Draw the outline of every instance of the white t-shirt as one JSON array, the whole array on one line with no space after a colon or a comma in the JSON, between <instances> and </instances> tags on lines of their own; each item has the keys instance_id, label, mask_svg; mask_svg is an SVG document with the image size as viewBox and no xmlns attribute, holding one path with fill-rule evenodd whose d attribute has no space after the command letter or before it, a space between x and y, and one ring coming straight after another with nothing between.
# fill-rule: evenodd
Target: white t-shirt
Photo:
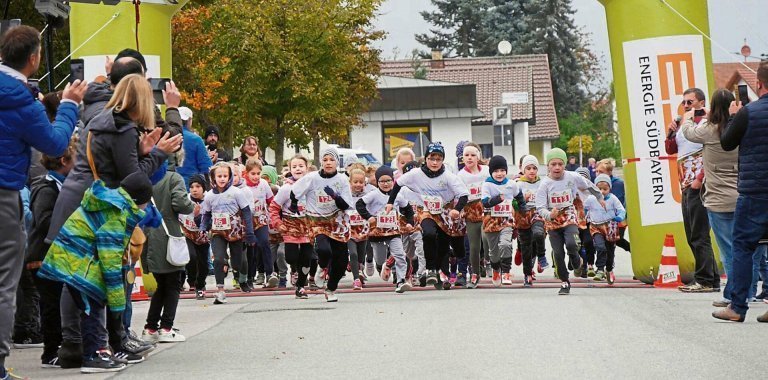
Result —
<instances>
[{"instance_id":1,"label":"white t-shirt","mask_svg":"<svg viewBox=\"0 0 768 380\"><path fill-rule=\"evenodd\" d=\"M676 134L675 139L677 146L678 150L677 154L678 158L684 157L690 154L703 149L703 145L699 143L692 142L686 138L682 132L682 130L678 130ZM697 127L701 125L706 122L706 118L702 118L700 122L696 125Z\"/></svg>"},{"instance_id":2,"label":"white t-shirt","mask_svg":"<svg viewBox=\"0 0 768 380\"><path fill-rule=\"evenodd\" d=\"M381 192L379 189L366 194L361 198L366 205L366 208L371 215L375 216L381 212L383 212L390 196ZM400 193L398 193L392 211L399 214L399 209L410 205L404 198L400 197Z\"/></svg>"},{"instance_id":3,"label":"white t-shirt","mask_svg":"<svg viewBox=\"0 0 768 380\"><path fill-rule=\"evenodd\" d=\"M549 177L543 178L536 194L535 204L540 215L547 220L551 209L556 208L560 210L573 206L573 202L577 194L581 190L586 190L595 195L599 195L602 200L602 195L594 184L575 172L565 171L560 179L556 180Z\"/></svg>"},{"instance_id":4,"label":"white t-shirt","mask_svg":"<svg viewBox=\"0 0 768 380\"><path fill-rule=\"evenodd\" d=\"M530 182L522 180L521 178L518 178L516 182L518 186L527 200L526 210L536 209L536 194L542 182L541 179L535 182Z\"/></svg>"},{"instance_id":5,"label":"white t-shirt","mask_svg":"<svg viewBox=\"0 0 768 380\"><path fill-rule=\"evenodd\" d=\"M272 191L268 183L264 179L260 179L258 185L252 187L250 186L246 186L246 190L251 193L252 197L252 205L251 210L254 216L258 216L267 214L267 201L273 197Z\"/></svg>"},{"instance_id":6,"label":"white t-shirt","mask_svg":"<svg viewBox=\"0 0 768 380\"><path fill-rule=\"evenodd\" d=\"M470 202L479 201L481 198L481 194L484 181L490 176L489 171L487 166L479 165L480 171L477 173L470 173L466 167L458 172L457 176L466 186L469 192L468 201Z\"/></svg>"},{"instance_id":7,"label":"white t-shirt","mask_svg":"<svg viewBox=\"0 0 768 380\"><path fill-rule=\"evenodd\" d=\"M205 195L204 200L201 205L201 211L204 213L221 214L225 214L229 216L235 216L240 210L251 206L250 198L247 192L237 187L231 186L222 193L214 193L213 190L209 190Z\"/></svg>"},{"instance_id":8,"label":"white t-shirt","mask_svg":"<svg viewBox=\"0 0 768 380\"><path fill-rule=\"evenodd\" d=\"M298 213L293 213L290 209L290 194L292 190L293 184L284 184L278 191L273 200L274 203L278 204L281 208L283 215L284 215L296 218L303 217L305 213L306 206L303 200L297 198Z\"/></svg>"},{"instance_id":9,"label":"white t-shirt","mask_svg":"<svg viewBox=\"0 0 768 380\"><path fill-rule=\"evenodd\" d=\"M347 203L351 208L354 207L348 181L348 177L342 174L336 173L332 178L324 178L319 175L319 172L311 172L294 183L292 190L297 199L304 198L307 214L311 216L327 217L333 215L339 210L334 200L324 191L325 187L329 187Z\"/></svg>"},{"instance_id":10,"label":"white t-shirt","mask_svg":"<svg viewBox=\"0 0 768 380\"><path fill-rule=\"evenodd\" d=\"M406 187L421 195L423 201L429 197L434 197L438 198L445 204L452 202L462 196L469 195L468 189L460 179L450 172L444 171L439 177L430 178L420 169L414 169L403 175L396 182L402 187Z\"/></svg>"}]
</instances>

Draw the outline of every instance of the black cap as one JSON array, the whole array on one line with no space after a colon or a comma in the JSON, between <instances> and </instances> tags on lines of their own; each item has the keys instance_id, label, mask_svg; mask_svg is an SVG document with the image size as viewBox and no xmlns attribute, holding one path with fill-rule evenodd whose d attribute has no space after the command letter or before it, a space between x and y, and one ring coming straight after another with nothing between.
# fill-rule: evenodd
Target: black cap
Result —
<instances>
[{"instance_id":1,"label":"black cap","mask_svg":"<svg viewBox=\"0 0 768 380\"><path fill-rule=\"evenodd\" d=\"M138 206L149 202L152 196L153 190L152 184L148 176L144 172L138 171L127 176L121 181L120 185L131 197Z\"/></svg>"},{"instance_id":2,"label":"black cap","mask_svg":"<svg viewBox=\"0 0 768 380\"><path fill-rule=\"evenodd\" d=\"M508 167L506 159L503 156L497 155L491 158L489 162L489 170L490 174L499 169L502 169L506 171L508 170Z\"/></svg>"},{"instance_id":3,"label":"black cap","mask_svg":"<svg viewBox=\"0 0 768 380\"><path fill-rule=\"evenodd\" d=\"M204 140L208 138L210 135L214 134L218 137L220 137L219 129L215 126L210 126L208 127L207 127L203 138Z\"/></svg>"}]
</instances>

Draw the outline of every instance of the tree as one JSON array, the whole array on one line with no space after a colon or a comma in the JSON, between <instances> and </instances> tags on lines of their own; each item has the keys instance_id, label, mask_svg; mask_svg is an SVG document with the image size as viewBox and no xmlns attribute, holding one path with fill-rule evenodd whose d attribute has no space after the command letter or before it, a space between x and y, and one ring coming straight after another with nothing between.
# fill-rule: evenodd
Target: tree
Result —
<instances>
[{"instance_id":1,"label":"tree","mask_svg":"<svg viewBox=\"0 0 768 380\"><path fill-rule=\"evenodd\" d=\"M359 123L359 116L376 96L375 74L379 72L379 51L370 47L371 43L383 37L383 33L372 30L371 22L381 0L307 0L298 2L286 0L256 0L252 1L221 0L186 9L174 21L174 69L177 77L185 79L182 85L184 99L203 111L206 120L220 125L226 146L246 135L256 135L262 144L275 149L277 165L283 160L284 140L303 147L309 144L315 136L326 138L345 135L350 126Z\"/></svg>"},{"instance_id":2,"label":"tree","mask_svg":"<svg viewBox=\"0 0 768 380\"><path fill-rule=\"evenodd\" d=\"M455 56L466 57L475 56L478 50L485 42L486 38L484 29L485 23L485 12L488 7L488 0L432 0L432 5L438 9L433 12L424 11L420 13L424 19L436 27L430 29L430 34L419 34L415 37L418 42L433 50L443 51L448 56Z\"/></svg>"},{"instance_id":3,"label":"tree","mask_svg":"<svg viewBox=\"0 0 768 380\"><path fill-rule=\"evenodd\" d=\"M588 136L591 140L591 147L586 147L585 140L581 140L584 153L599 159L608 157L617 158L621 157L620 147L618 143L618 136L614 128L613 110L614 94L612 90L602 94L590 104L583 107L580 113L575 113L558 119L560 128L560 137L555 146L572 153L578 153L578 136Z\"/></svg>"}]
</instances>

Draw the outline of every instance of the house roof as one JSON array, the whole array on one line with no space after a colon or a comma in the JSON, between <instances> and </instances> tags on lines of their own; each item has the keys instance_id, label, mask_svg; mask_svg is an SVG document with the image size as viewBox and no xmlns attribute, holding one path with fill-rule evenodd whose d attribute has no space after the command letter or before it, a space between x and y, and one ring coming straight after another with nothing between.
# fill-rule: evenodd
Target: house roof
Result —
<instances>
[{"instance_id":1,"label":"house roof","mask_svg":"<svg viewBox=\"0 0 768 380\"><path fill-rule=\"evenodd\" d=\"M453 86L460 85L460 83L456 83L440 81L428 80L403 77L382 75L377 79L377 85L378 89L408 88L427 87Z\"/></svg>"},{"instance_id":2,"label":"house roof","mask_svg":"<svg viewBox=\"0 0 768 380\"><path fill-rule=\"evenodd\" d=\"M454 83L475 84L477 88L477 105L484 116L473 120L477 124L488 124L492 122L493 108L501 104L502 92L525 92L532 101L525 104L514 104L510 106L513 119L520 120L531 119L529 123L529 135L532 140L552 139L560 136L555 107L547 55L520 55L515 56L475 58L448 58L443 60L444 68L431 68L431 60L423 60L422 65L427 68L426 79ZM412 78L414 70L413 61L409 60L383 61L380 69L382 75Z\"/></svg>"},{"instance_id":3,"label":"house roof","mask_svg":"<svg viewBox=\"0 0 768 380\"><path fill-rule=\"evenodd\" d=\"M729 63L713 63L714 78L717 88L725 88L731 90L735 90L735 85L737 85L742 78L750 88L756 93L758 91L755 87L757 79L756 78L756 72L761 62L745 62L744 64L737 62L733 62ZM754 71L751 71L743 66L746 65Z\"/></svg>"}]
</instances>

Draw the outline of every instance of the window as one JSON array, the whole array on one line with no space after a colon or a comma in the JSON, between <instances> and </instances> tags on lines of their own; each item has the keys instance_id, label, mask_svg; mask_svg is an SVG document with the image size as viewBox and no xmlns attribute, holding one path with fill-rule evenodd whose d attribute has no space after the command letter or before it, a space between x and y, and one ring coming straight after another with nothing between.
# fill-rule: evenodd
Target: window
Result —
<instances>
[{"instance_id":1,"label":"window","mask_svg":"<svg viewBox=\"0 0 768 380\"><path fill-rule=\"evenodd\" d=\"M426 122L421 123L415 123L391 125L384 125L383 130L383 155L382 159L385 164L389 164L401 148L409 148L413 150L418 158L423 156L423 151L430 142L430 125Z\"/></svg>"}]
</instances>

